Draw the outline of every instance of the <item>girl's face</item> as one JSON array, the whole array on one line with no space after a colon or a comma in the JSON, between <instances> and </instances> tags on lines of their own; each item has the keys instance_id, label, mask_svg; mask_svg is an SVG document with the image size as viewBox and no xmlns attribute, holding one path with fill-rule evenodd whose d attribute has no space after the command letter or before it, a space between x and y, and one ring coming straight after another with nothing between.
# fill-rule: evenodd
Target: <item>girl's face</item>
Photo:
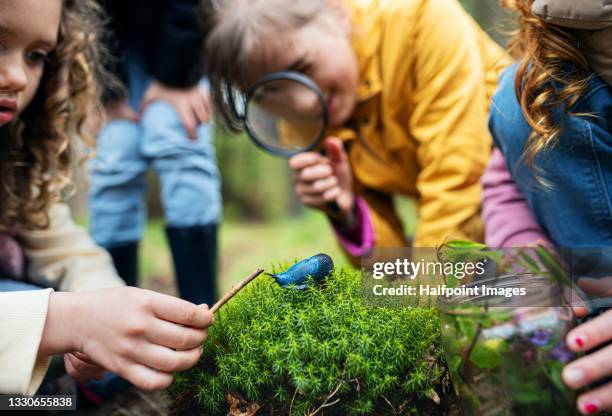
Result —
<instances>
[{"instance_id":1,"label":"girl's face","mask_svg":"<svg viewBox=\"0 0 612 416\"><path fill-rule=\"evenodd\" d=\"M267 68L263 71L252 71L260 77L267 73L284 70L291 70L303 73L309 77L316 83L323 93L328 105L330 126L341 126L350 118L356 105L359 77L358 63L346 30L342 29L340 24L333 26L327 22L316 21L306 25L289 35L291 48L280 48L267 55L267 61L263 66ZM298 97L291 97L292 102L305 102L314 100L311 95L302 99ZM287 94L297 95L305 91L297 89ZM270 61L276 62L276 65L268 65Z\"/></svg>"},{"instance_id":2,"label":"girl's face","mask_svg":"<svg viewBox=\"0 0 612 416\"><path fill-rule=\"evenodd\" d=\"M43 74L46 58L56 46L62 9L62 0L0 0L0 127L14 120L31 102L37 91Z\"/></svg>"}]
</instances>

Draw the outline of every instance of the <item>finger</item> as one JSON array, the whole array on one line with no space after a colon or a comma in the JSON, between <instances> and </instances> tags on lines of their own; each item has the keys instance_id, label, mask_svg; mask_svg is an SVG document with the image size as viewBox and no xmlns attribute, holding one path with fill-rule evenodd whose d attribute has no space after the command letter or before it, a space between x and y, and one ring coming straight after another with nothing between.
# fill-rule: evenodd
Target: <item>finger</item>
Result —
<instances>
[{"instance_id":1,"label":"finger","mask_svg":"<svg viewBox=\"0 0 612 416\"><path fill-rule=\"evenodd\" d=\"M146 109L153 100L152 91L148 90L143 97L141 101L138 109L138 113L141 117L143 113L144 113Z\"/></svg>"},{"instance_id":2,"label":"finger","mask_svg":"<svg viewBox=\"0 0 612 416\"><path fill-rule=\"evenodd\" d=\"M583 318L588 314L588 310L586 307L582 306L573 306L572 308L577 319L578 318Z\"/></svg>"},{"instance_id":3,"label":"finger","mask_svg":"<svg viewBox=\"0 0 612 416\"><path fill-rule=\"evenodd\" d=\"M202 105L194 107L194 112L197 120L199 124L203 124L208 123L209 119L209 115L208 113Z\"/></svg>"},{"instance_id":4,"label":"finger","mask_svg":"<svg viewBox=\"0 0 612 416\"><path fill-rule=\"evenodd\" d=\"M67 353L64 357L64 362L66 373L72 378L79 383L86 383L89 379L79 372L76 368L68 354Z\"/></svg>"},{"instance_id":5,"label":"finger","mask_svg":"<svg viewBox=\"0 0 612 416\"><path fill-rule=\"evenodd\" d=\"M577 282L578 286L586 293L592 297L605 297L612 296L612 281L608 278L599 279L585 278L580 278Z\"/></svg>"},{"instance_id":6,"label":"finger","mask_svg":"<svg viewBox=\"0 0 612 416\"><path fill-rule=\"evenodd\" d=\"M146 108L149 104L149 99L145 96L139 105L138 109L138 113L141 117L142 116Z\"/></svg>"},{"instance_id":7,"label":"finger","mask_svg":"<svg viewBox=\"0 0 612 416\"><path fill-rule=\"evenodd\" d=\"M80 360L71 354L65 354L64 359L66 370L68 374L78 382L84 383L92 379L101 379L106 369L94 364L90 364Z\"/></svg>"},{"instance_id":8,"label":"finger","mask_svg":"<svg viewBox=\"0 0 612 416\"><path fill-rule=\"evenodd\" d=\"M203 103L205 110L209 116L209 120L210 118L210 114L212 114L213 109L211 97L209 93L205 91L204 96Z\"/></svg>"},{"instance_id":9,"label":"finger","mask_svg":"<svg viewBox=\"0 0 612 416\"><path fill-rule=\"evenodd\" d=\"M563 298L566 305L570 305L574 308L576 314L580 309L578 308L586 308L587 306L585 301L582 297L578 291L576 287L570 286L565 286L563 289Z\"/></svg>"},{"instance_id":10,"label":"finger","mask_svg":"<svg viewBox=\"0 0 612 416\"><path fill-rule=\"evenodd\" d=\"M153 305L153 311L158 318L196 328L205 328L210 326L212 315L208 309L208 306L198 306L184 300L168 295L160 294L156 294Z\"/></svg>"},{"instance_id":11,"label":"finger","mask_svg":"<svg viewBox=\"0 0 612 416\"><path fill-rule=\"evenodd\" d=\"M330 176L330 177L309 183L307 182L299 182L296 186L296 192L301 195L320 196L331 189L337 187L338 181L335 176Z\"/></svg>"},{"instance_id":12,"label":"finger","mask_svg":"<svg viewBox=\"0 0 612 416\"><path fill-rule=\"evenodd\" d=\"M135 122L139 122L140 118L140 115L134 111L130 108L129 108L127 113L126 114L125 118L129 121Z\"/></svg>"},{"instance_id":13,"label":"finger","mask_svg":"<svg viewBox=\"0 0 612 416\"><path fill-rule=\"evenodd\" d=\"M330 189L323 194L323 199L327 202L331 202L336 200L340 195L342 191L339 186L333 187L335 188Z\"/></svg>"},{"instance_id":14,"label":"finger","mask_svg":"<svg viewBox=\"0 0 612 416\"><path fill-rule=\"evenodd\" d=\"M92 364L96 364L95 362L90 359L87 355L83 353L78 351L75 351L69 354L72 355L82 361L87 362Z\"/></svg>"},{"instance_id":15,"label":"finger","mask_svg":"<svg viewBox=\"0 0 612 416\"><path fill-rule=\"evenodd\" d=\"M563 290L563 297L566 305L570 307L575 317L581 318L588 315L589 311L588 307L585 301L579 294L576 289L577 288L567 286Z\"/></svg>"},{"instance_id":16,"label":"finger","mask_svg":"<svg viewBox=\"0 0 612 416\"><path fill-rule=\"evenodd\" d=\"M289 165L291 169L295 171L299 171L309 166L311 166L321 162L324 157L318 153L314 152L304 152L294 156L289 159Z\"/></svg>"},{"instance_id":17,"label":"finger","mask_svg":"<svg viewBox=\"0 0 612 416\"><path fill-rule=\"evenodd\" d=\"M331 137L325 140L325 146L327 155L329 159L332 164L336 164L341 163L347 160L347 156L343 146L343 143L341 139L335 137Z\"/></svg>"},{"instance_id":18,"label":"finger","mask_svg":"<svg viewBox=\"0 0 612 416\"><path fill-rule=\"evenodd\" d=\"M312 183L311 189L313 193L324 193L328 191L333 188L338 186L338 180L336 176L331 176L326 178L318 180Z\"/></svg>"},{"instance_id":19,"label":"finger","mask_svg":"<svg viewBox=\"0 0 612 416\"><path fill-rule=\"evenodd\" d=\"M209 309L209 306L205 303L201 303L203 304L199 304L198 307L203 308L207 310ZM214 319L214 314L211 314L211 318L210 325L214 324L215 318ZM205 332L207 332L207 328L206 327Z\"/></svg>"},{"instance_id":20,"label":"finger","mask_svg":"<svg viewBox=\"0 0 612 416\"><path fill-rule=\"evenodd\" d=\"M581 395L577 401L577 407L582 414L588 415L597 413L603 411L612 411L612 382Z\"/></svg>"},{"instance_id":21,"label":"finger","mask_svg":"<svg viewBox=\"0 0 612 416\"><path fill-rule=\"evenodd\" d=\"M325 201L322 197L308 196L303 196L301 199L302 203L311 207L321 209L326 205L327 201Z\"/></svg>"},{"instance_id":22,"label":"finger","mask_svg":"<svg viewBox=\"0 0 612 416\"><path fill-rule=\"evenodd\" d=\"M195 107L195 111L197 116L200 123L207 123L210 119L210 109L206 97L202 95L200 99L198 101L196 106Z\"/></svg>"},{"instance_id":23,"label":"finger","mask_svg":"<svg viewBox=\"0 0 612 416\"><path fill-rule=\"evenodd\" d=\"M612 354L612 345L611 345L584 356L568 364L563 370L562 376L565 384L574 389L578 389L612 374L612 360L609 358Z\"/></svg>"},{"instance_id":24,"label":"finger","mask_svg":"<svg viewBox=\"0 0 612 416\"><path fill-rule=\"evenodd\" d=\"M152 331L147 331L147 340L158 345L180 350L188 350L202 346L205 340L206 335L204 330L186 327L162 320L155 320L155 327Z\"/></svg>"},{"instance_id":25,"label":"finger","mask_svg":"<svg viewBox=\"0 0 612 416\"><path fill-rule=\"evenodd\" d=\"M169 373L186 370L194 366L197 362L202 352L200 347L182 351L178 351L162 346L149 343L143 343L137 351L133 351L130 358L139 363L148 367L164 372Z\"/></svg>"},{"instance_id":26,"label":"finger","mask_svg":"<svg viewBox=\"0 0 612 416\"><path fill-rule=\"evenodd\" d=\"M75 367L75 368L92 373L99 373L100 371L104 371L104 368L89 360L87 361L82 360L72 354L66 354L67 359L69 359Z\"/></svg>"},{"instance_id":27,"label":"finger","mask_svg":"<svg viewBox=\"0 0 612 416\"><path fill-rule=\"evenodd\" d=\"M570 349L576 352L587 351L612 339L612 310L608 310L608 311L599 316L580 325L570 331L566 337L567 343Z\"/></svg>"},{"instance_id":28,"label":"finger","mask_svg":"<svg viewBox=\"0 0 612 416\"><path fill-rule=\"evenodd\" d=\"M330 164L326 163L321 163L308 167L304 168L299 175L299 180L309 182L313 182L321 179L325 179L331 176L335 176L332 168Z\"/></svg>"},{"instance_id":29,"label":"finger","mask_svg":"<svg viewBox=\"0 0 612 416\"><path fill-rule=\"evenodd\" d=\"M118 375L126 379L140 389L149 391L166 389L172 382L173 378L172 374L158 371L136 363L131 363L118 371Z\"/></svg>"},{"instance_id":30,"label":"finger","mask_svg":"<svg viewBox=\"0 0 612 416\"><path fill-rule=\"evenodd\" d=\"M196 135L197 121L195 116L191 110L192 109L180 109L180 114L182 122L187 132L188 136L191 140L196 140Z\"/></svg>"},{"instance_id":31,"label":"finger","mask_svg":"<svg viewBox=\"0 0 612 416\"><path fill-rule=\"evenodd\" d=\"M91 361L87 362L88 361L83 361L75 357L74 358L76 363L78 363L87 371L92 374L92 378L98 378L96 379L102 378L103 375L106 370L104 367L97 364Z\"/></svg>"},{"instance_id":32,"label":"finger","mask_svg":"<svg viewBox=\"0 0 612 416\"><path fill-rule=\"evenodd\" d=\"M81 376L77 370L75 369L74 365L71 360L70 354L65 354L64 357L64 363L65 369L67 374L78 382L83 382L80 378Z\"/></svg>"}]
</instances>

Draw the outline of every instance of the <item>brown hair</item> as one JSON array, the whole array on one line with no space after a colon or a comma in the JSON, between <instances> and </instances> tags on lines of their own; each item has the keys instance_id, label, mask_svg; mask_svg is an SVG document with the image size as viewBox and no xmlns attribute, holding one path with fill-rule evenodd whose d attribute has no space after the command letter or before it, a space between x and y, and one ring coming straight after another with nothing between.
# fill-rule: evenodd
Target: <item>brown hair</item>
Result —
<instances>
[{"instance_id":1,"label":"brown hair","mask_svg":"<svg viewBox=\"0 0 612 416\"><path fill-rule=\"evenodd\" d=\"M224 126L231 132L237 133L242 131L239 97L249 86L246 81L247 75L253 71L253 59L264 62L268 61L271 42L273 47L286 46L290 33L317 19L327 17L325 0L211 0L203 2L202 14L206 33L205 45L206 55L206 73L210 81L211 93L216 112L221 115Z\"/></svg>"},{"instance_id":2,"label":"brown hair","mask_svg":"<svg viewBox=\"0 0 612 416\"><path fill-rule=\"evenodd\" d=\"M515 92L526 120L532 129L524 151L523 160L534 172L538 181L544 185L550 185L541 175L535 164L535 160L538 155L558 143L562 128L553 121L553 111L559 108L574 116L586 116L587 114L570 113L570 109L577 103L585 91L590 76L589 63L578 48L578 42L569 30L548 23L531 11L534 0L502 0L502 4L519 13L518 21L519 26L509 46L510 53L521 59L515 82Z\"/></svg>"},{"instance_id":3,"label":"brown hair","mask_svg":"<svg viewBox=\"0 0 612 416\"><path fill-rule=\"evenodd\" d=\"M0 165L0 230L12 230L18 227L33 229L48 227L48 209L52 204L61 200L61 193L70 182L70 171L72 151L71 139L78 136L90 145L94 143L93 133L85 128L86 118L97 111L101 114L99 81L105 76L100 38L103 13L95 0L64 0L56 50L49 55L37 93L18 121L0 129L0 151L3 156Z\"/></svg>"}]
</instances>

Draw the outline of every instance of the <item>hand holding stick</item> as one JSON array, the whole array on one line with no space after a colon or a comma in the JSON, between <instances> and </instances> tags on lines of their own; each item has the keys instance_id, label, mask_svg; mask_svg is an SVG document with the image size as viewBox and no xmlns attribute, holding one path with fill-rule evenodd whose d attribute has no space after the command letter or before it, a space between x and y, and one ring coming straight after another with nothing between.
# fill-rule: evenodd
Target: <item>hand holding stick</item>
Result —
<instances>
[{"instance_id":1,"label":"hand holding stick","mask_svg":"<svg viewBox=\"0 0 612 416\"><path fill-rule=\"evenodd\" d=\"M252 273L235 286L232 287L230 291L225 294L221 299L214 304L210 311L214 314L228 301L232 298L247 285L258 276L263 272L263 269L258 269Z\"/></svg>"}]
</instances>

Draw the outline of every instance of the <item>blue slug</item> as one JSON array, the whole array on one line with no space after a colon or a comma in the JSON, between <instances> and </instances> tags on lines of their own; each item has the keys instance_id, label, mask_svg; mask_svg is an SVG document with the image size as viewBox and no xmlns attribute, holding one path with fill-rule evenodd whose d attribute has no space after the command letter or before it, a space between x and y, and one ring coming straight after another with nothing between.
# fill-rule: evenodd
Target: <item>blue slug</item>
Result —
<instances>
[{"instance_id":1,"label":"blue slug","mask_svg":"<svg viewBox=\"0 0 612 416\"><path fill-rule=\"evenodd\" d=\"M268 274L274 277L279 285L284 288L290 285L296 285L295 288L301 290L305 289L308 285L307 280L311 275L315 284L319 283L332 273L334 267L333 262L330 256L326 254L320 253L297 263L284 272L277 274Z\"/></svg>"}]
</instances>

